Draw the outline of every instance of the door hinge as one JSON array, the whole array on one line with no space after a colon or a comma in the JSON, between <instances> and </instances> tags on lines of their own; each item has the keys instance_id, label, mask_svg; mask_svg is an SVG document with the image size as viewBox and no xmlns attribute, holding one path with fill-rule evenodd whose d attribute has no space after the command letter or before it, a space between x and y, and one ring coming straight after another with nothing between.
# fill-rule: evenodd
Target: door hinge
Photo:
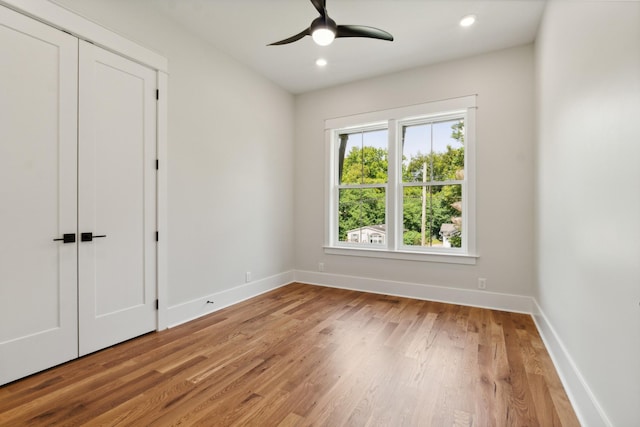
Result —
<instances>
[{"instance_id":1,"label":"door hinge","mask_svg":"<svg viewBox=\"0 0 640 427\"><path fill-rule=\"evenodd\" d=\"M155 237L156 242L160 241L159 240L159 232L157 231L156 230Z\"/></svg>"},{"instance_id":2,"label":"door hinge","mask_svg":"<svg viewBox=\"0 0 640 427\"><path fill-rule=\"evenodd\" d=\"M156 100L159 100L159 89L157 89L156 92Z\"/></svg>"},{"instance_id":3,"label":"door hinge","mask_svg":"<svg viewBox=\"0 0 640 427\"><path fill-rule=\"evenodd\" d=\"M156 170L159 170L159 161L160 160L156 159L155 166Z\"/></svg>"},{"instance_id":4,"label":"door hinge","mask_svg":"<svg viewBox=\"0 0 640 427\"><path fill-rule=\"evenodd\" d=\"M157 299L156 298L155 305L156 310L160 309L159 308L159 300Z\"/></svg>"}]
</instances>

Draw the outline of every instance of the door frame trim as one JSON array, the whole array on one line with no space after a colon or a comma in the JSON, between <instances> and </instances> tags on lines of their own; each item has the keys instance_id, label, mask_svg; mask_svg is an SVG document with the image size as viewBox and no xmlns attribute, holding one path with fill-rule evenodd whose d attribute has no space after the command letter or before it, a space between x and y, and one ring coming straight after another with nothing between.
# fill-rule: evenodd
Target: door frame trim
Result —
<instances>
[{"instance_id":1,"label":"door frame trim","mask_svg":"<svg viewBox=\"0 0 640 427\"><path fill-rule=\"evenodd\" d=\"M78 37L113 52L158 71L168 72L168 63L167 58L124 37L60 5L54 4L55 0L46 1L38 0L0 0L0 4Z\"/></svg>"},{"instance_id":2,"label":"door frame trim","mask_svg":"<svg viewBox=\"0 0 640 427\"><path fill-rule=\"evenodd\" d=\"M167 216L168 208L167 190L168 186L168 134L167 130L168 116L168 73L161 71L157 71L157 82L160 95L157 101L157 129L156 133L157 143L156 151L159 167L156 171L156 189L157 193L156 200L156 220L159 237L157 243L157 256L156 271L158 307L157 316L157 330L162 330L168 328L168 231L168 220Z\"/></svg>"},{"instance_id":3,"label":"door frame trim","mask_svg":"<svg viewBox=\"0 0 640 427\"><path fill-rule=\"evenodd\" d=\"M157 88L160 95L157 101L157 122L156 143L157 157L160 167L157 172L156 221L160 237L157 243L156 275L156 291L159 302L157 316L157 330L167 329L168 323L168 270L167 266L168 228L167 217L168 149L168 134L167 130L168 116L168 62L167 58L120 35L51 1L33 0L0 0L1 5L92 43L112 52L156 70L157 80Z\"/></svg>"}]
</instances>

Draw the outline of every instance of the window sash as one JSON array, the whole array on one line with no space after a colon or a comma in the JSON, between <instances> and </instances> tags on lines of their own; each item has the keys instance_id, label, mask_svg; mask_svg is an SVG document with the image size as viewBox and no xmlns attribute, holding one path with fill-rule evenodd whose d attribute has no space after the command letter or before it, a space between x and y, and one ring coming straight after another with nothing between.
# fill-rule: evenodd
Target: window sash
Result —
<instances>
[{"instance_id":1,"label":"window sash","mask_svg":"<svg viewBox=\"0 0 640 427\"><path fill-rule=\"evenodd\" d=\"M466 181L447 181L448 184L422 183L418 185L403 185L401 189L416 187L433 187L447 185L461 185L461 214L463 227L461 235L462 241L461 247L457 248L452 248L428 246L406 245L403 238L398 239L398 248L403 251L416 252L438 253L455 254L467 254L469 247L468 243L469 227L465 226L468 220L467 205L467 185ZM404 207L405 203L404 192L403 190L399 201L400 219L398 226L403 228L404 222ZM403 237L403 233L398 235Z\"/></svg>"},{"instance_id":2,"label":"window sash","mask_svg":"<svg viewBox=\"0 0 640 427\"><path fill-rule=\"evenodd\" d=\"M438 181L416 182L406 182L399 184L403 187L413 187L434 186L439 186L458 185L462 185L466 183L466 180L449 180L447 181Z\"/></svg>"},{"instance_id":3,"label":"window sash","mask_svg":"<svg viewBox=\"0 0 640 427\"><path fill-rule=\"evenodd\" d=\"M334 194L334 201L335 209L332 213L335 219L335 228L333 236L333 245L341 247L362 247L383 248L387 248L388 242L389 216L388 218L389 208L388 184L361 184L357 185L351 184L349 185L337 185ZM387 230L387 237L385 245L375 244L364 242L348 242L340 240L339 231L339 212L338 212L340 205L340 190L375 189L377 188L384 189L385 196L383 200L385 205L385 219L384 224ZM359 228L368 226L367 225L361 224Z\"/></svg>"},{"instance_id":4,"label":"window sash","mask_svg":"<svg viewBox=\"0 0 640 427\"><path fill-rule=\"evenodd\" d=\"M399 190L396 200L397 205L398 219L395 224L397 237L395 248L403 251L433 253L467 254L468 250L468 243L469 227L467 227L467 185L468 175L467 168L468 164L467 145L464 144L464 180L458 180L404 181L404 176L397 176ZM405 188L417 187L422 188L449 186L460 185L462 210L461 214L463 227L461 231L462 245L458 248L436 247L432 246L406 245L404 241L404 224ZM450 113L433 115L396 121L398 132L395 143L398 156L397 164L401 169L403 162L404 148L403 129L411 126L428 125L433 126L437 124L458 120L462 120L465 125L465 137L467 133L467 109ZM432 133L429 138L433 138ZM433 154L429 151L428 155Z\"/></svg>"},{"instance_id":5,"label":"window sash","mask_svg":"<svg viewBox=\"0 0 640 427\"><path fill-rule=\"evenodd\" d=\"M389 185L386 183L375 183L373 184L344 184L336 185L337 190L338 189L356 189L377 188L385 188Z\"/></svg>"}]
</instances>

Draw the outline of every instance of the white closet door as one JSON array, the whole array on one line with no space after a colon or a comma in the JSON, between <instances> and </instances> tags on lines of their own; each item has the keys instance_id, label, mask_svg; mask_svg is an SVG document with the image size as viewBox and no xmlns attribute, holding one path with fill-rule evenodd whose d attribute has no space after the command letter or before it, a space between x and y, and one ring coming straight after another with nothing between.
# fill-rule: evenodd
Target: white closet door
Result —
<instances>
[{"instance_id":1,"label":"white closet door","mask_svg":"<svg viewBox=\"0 0 640 427\"><path fill-rule=\"evenodd\" d=\"M0 385L77 357L77 244L53 240L67 234L76 238L77 222L77 39L71 36L0 6Z\"/></svg>"},{"instance_id":2,"label":"white closet door","mask_svg":"<svg viewBox=\"0 0 640 427\"><path fill-rule=\"evenodd\" d=\"M156 220L156 73L152 70L86 42L80 41L79 78L79 204L78 217L80 233L92 233L93 240L79 242L79 347L81 356L156 329L156 246L155 242Z\"/></svg>"}]
</instances>

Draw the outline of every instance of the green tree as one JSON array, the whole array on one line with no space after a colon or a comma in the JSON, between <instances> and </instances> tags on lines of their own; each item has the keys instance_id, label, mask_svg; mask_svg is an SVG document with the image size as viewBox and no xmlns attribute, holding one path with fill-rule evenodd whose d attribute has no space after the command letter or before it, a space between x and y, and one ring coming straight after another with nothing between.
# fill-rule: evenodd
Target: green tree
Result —
<instances>
[{"instance_id":1,"label":"green tree","mask_svg":"<svg viewBox=\"0 0 640 427\"><path fill-rule=\"evenodd\" d=\"M459 121L452 125L452 133L451 137L460 143L464 145L465 140L464 139L465 128L464 127L464 122L463 120L459 120Z\"/></svg>"},{"instance_id":2,"label":"green tree","mask_svg":"<svg viewBox=\"0 0 640 427\"><path fill-rule=\"evenodd\" d=\"M403 234L403 243L406 245L413 246L420 245L421 243L421 235L418 231L408 230L410 231L405 231Z\"/></svg>"},{"instance_id":3,"label":"green tree","mask_svg":"<svg viewBox=\"0 0 640 427\"><path fill-rule=\"evenodd\" d=\"M344 241L347 237L347 231L367 225L385 224L385 188L365 188L363 189L341 189L339 195L339 239ZM387 150L366 146L362 148L355 147L345 156L342 176L340 180L342 184L378 184L387 182L388 161L387 156Z\"/></svg>"},{"instance_id":4,"label":"green tree","mask_svg":"<svg viewBox=\"0 0 640 427\"><path fill-rule=\"evenodd\" d=\"M450 222L451 210L443 199L444 194L440 186L428 186L426 190L425 208L427 213L426 224L426 230L427 242L431 242L431 244L438 244L440 239L439 235L441 224ZM404 191L403 208L405 235L412 236L416 233L421 236L422 226L422 204L423 190L421 186L414 187L406 187ZM406 243L406 239L410 238L405 236L405 244L413 245L421 245L421 238L418 238L415 243Z\"/></svg>"},{"instance_id":5,"label":"green tree","mask_svg":"<svg viewBox=\"0 0 640 427\"><path fill-rule=\"evenodd\" d=\"M388 167L387 150L373 147L366 146L362 148L354 147L345 158L341 180L341 184L363 184L386 183Z\"/></svg>"}]
</instances>

